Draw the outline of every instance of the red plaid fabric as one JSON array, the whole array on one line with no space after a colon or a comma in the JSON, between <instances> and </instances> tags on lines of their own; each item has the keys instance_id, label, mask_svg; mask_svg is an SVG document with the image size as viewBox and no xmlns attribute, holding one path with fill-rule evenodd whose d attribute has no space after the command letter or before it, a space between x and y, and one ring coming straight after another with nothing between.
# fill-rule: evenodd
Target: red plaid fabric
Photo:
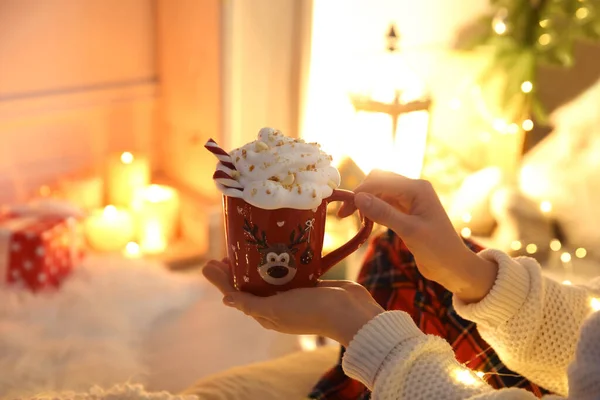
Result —
<instances>
[{"instance_id":1,"label":"red plaid fabric","mask_svg":"<svg viewBox=\"0 0 600 400\"><path fill-rule=\"evenodd\" d=\"M401 240L391 230L371 242L358 282L365 286L381 306L387 310L402 310L410 314L417 326L425 333L437 335L447 340L452 346L459 362L467 364L472 369L486 373L486 380L494 388L514 387L527 389L540 397L548 392L506 367L495 352L480 336L474 323L463 319L457 315L452 306L452 294L441 286L424 278L417 269L412 255ZM323 376L309 395L309 399L332 400L369 399L370 391L359 382L345 376L340 363L345 350L342 346L338 364ZM470 241L466 241L467 246L473 251L478 252L482 248Z\"/></svg>"}]
</instances>

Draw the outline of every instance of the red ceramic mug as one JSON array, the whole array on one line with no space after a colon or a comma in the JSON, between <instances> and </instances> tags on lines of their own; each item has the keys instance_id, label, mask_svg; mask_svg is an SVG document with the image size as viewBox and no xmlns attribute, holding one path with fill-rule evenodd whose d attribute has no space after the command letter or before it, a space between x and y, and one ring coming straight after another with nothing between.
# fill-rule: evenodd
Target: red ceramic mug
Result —
<instances>
[{"instance_id":1,"label":"red ceramic mug","mask_svg":"<svg viewBox=\"0 0 600 400\"><path fill-rule=\"evenodd\" d=\"M363 217L362 227L352 239L337 249L324 256L322 254L326 218L327 204L334 201L353 201L354 192L342 190L334 190L332 195L324 200L317 208L310 210L284 208L272 210L266 210L249 204L240 198L223 196L227 250L234 286L239 290L262 296L269 296L289 289L314 286L321 275L356 250L368 239L373 227L373 222Z\"/></svg>"}]
</instances>

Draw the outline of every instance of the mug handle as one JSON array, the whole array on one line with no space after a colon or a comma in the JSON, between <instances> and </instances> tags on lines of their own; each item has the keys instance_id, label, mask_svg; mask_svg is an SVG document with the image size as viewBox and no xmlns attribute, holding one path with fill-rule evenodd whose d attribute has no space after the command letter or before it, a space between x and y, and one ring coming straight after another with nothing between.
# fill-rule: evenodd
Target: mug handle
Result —
<instances>
[{"instance_id":1,"label":"mug handle","mask_svg":"<svg viewBox=\"0 0 600 400\"><path fill-rule=\"evenodd\" d=\"M322 274L326 272L335 265L355 251L367 240L373 229L373 222L361 215L362 227L353 238L343 245L322 258L321 268ZM327 202L340 201L354 201L354 193L348 190L334 189L332 195L326 199Z\"/></svg>"}]
</instances>

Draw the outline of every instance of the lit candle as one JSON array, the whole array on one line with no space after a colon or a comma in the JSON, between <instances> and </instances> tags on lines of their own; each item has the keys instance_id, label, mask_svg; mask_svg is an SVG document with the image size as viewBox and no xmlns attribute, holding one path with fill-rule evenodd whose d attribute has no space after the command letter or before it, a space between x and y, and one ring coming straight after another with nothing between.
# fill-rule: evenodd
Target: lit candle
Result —
<instances>
[{"instance_id":1,"label":"lit candle","mask_svg":"<svg viewBox=\"0 0 600 400\"><path fill-rule=\"evenodd\" d=\"M125 152L117 156L113 156L109 161L107 176L107 183L108 199L111 204L130 207L137 193L142 190L149 184L150 176L150 168L148 159L143 156L133 154L129 152Z\"/></svg>"},{"instance_id":2,"label":"lit candle","mask_svg":"<svg viewBox=\"0 0 600 400\"><path fill-rule=\"evenodd\" d=\"M135 227L133 219L129 212L125 210L116 208L115 206L110 205L102 209L93 211L86 219L84 225L85 234L89 244L96 250L103 251L119 251L132 239L135 233Z\"/></svg>"},{"instance_id":3,"label":"lit candle","mask_svg":"<svg viewBox=\"0 0 600 400\"><path fill-rule=\"evenodd\" d=\"M159 253L165 250L168 242L174 238L177 231L179 219L179 195L175 189L167 186L154 184L147 187L138 193L133 204L133 208L136 214L138 225L138 233L142 252L147 253Z\"/></svg>"},{"instance_id":4,"label":"lit candle","mask_svg":"<svg viewBox=\"0 0 600 400\"><path fill-rule=\"evenodd\" d=\"M142 251L148 254L156 254L161 253L165 251L167 247L167 239L164 231L158 221L154 220L147 221L143 226L140 236L141 247Z\"/></svg>"}]
</instances>

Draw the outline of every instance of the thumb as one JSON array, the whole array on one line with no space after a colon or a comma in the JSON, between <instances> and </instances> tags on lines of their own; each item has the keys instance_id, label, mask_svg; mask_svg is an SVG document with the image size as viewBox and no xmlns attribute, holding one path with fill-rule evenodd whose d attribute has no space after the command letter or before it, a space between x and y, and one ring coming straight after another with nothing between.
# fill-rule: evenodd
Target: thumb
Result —
<instances>
[{"instance_id":1,"label":"thumb","mask_svg":"<svg viewBox=\"0 0 600 400\"><path fill-rule=\"evenodd\" d=\"M355 195L355 205L361 212L365 216L375 222L390 228L400 235L406 231L407 227L413 224L410 216L403 213L392 206L388 203L371 194L362 192Z\"/></svg>"}]
</instances>

